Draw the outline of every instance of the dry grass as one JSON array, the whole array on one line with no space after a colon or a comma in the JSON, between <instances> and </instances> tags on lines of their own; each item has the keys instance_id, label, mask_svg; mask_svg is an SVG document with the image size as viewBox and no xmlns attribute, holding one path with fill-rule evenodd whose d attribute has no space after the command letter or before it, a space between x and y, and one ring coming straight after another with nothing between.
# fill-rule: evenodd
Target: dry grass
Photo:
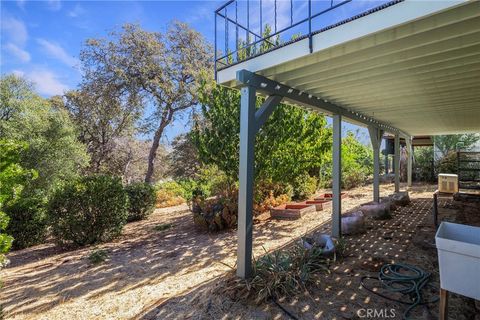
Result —
<instances>
[{"instance_id":1,"label":"dry grass","mask_svg":"<svg viewBox=\"0 0 480 320\"><path fill-rule=\"evenodd\" d=\"M166 190L158 190L157 193L156 208L167 208L180 205L185 203L186 202L184 198L180 196L175 195L173 192Z\"/></svg>"},{"instance_id":2,"label":"dry grass","mask_svg":"<svg viewBox=\"0 0 480 320\"><path fill-rule=\"evenodd\" d=\"M10 267L2 271L5 286L1 295L6 317L12 319L127 319L135 318L180 319L284 318L283 312L271 304L257 305L242 302L221 294L223 279L231 273L229 266L235 266L236 246L236 234L234 230L211 234L195 229L188 206L183 205L171 208L158 209L146 220L128 224L121 238L114 242L97 247L108 252L108 260L98 265L92 265L88 260L89 248L66 252L52 244L47 244L11 253L8 258L13 262ZM358 276L386 261L411 260L409 248L419 227L426 224L430 202L417 200L419 213L405 213L397 219L381 222L383 228L373 228L365 235L353 239L353 256L343 258L342 264L322 280L319 291L312 292L310 297L298 296L296 300L288 301L288 307L298 314L305 315L304 319L341 317L351 315L354 309L365 304L385 306L385 302L368 298L358 287ZM269 251L283 247L301 236L316 230L329 231L330 211L310 214L297 221L271 220L266 216L260 218L254 228L254 256L259 257L264 254L264 248ZM362 187L349 192L350 197L341 202L344 211L371 200L371 187ZM430 198L434 187L417 186L411 193L413 198ZM414 261L427 268L433 268L421 253L415 253ZM392 242L384 242L382 232L388 229L396 230ZM153 231L155 225L171 224L170 228L159 232ZM382 196L392 192L393 185L382 185Z\"/></svg>"}]
</instances>

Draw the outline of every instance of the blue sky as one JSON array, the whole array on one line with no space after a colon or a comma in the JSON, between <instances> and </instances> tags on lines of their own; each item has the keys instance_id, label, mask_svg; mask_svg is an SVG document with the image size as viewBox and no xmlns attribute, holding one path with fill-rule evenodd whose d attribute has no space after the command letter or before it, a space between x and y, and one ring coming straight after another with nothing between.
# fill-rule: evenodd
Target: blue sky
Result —
<instances>
[{"instance_id":1,"label":"blue sky","mask_svg":"<svg viewBox=\"0 0 480 320\"><path fill-rule=\"evenodd\" d=\"M78 56L83 43L88 38L104 37L107 33L127 22L140 24L143 28L153 31L164 31L171 20L175 19L186 22L201 33L213 44L214 38L214 24L213 11L226 1L222 0L200 1L64 1L57 0L43 1L33 1L19 0L17 1L1 1L1 43L0 74L15 73L32 80L40 94L46 97L62 93L67 90L76 88L81 79ZM167 130L167 138L164 142L168 143L177 134L188 130L188 125L183 121L178 121ZM279 14L279 25L289 23L290 15L286 13L288 1L280 1L278 6ZM295 14L299 19L302 14L302 2L297 1ZM316 6L322 6L325 2L317 2ZM348 125L346 129L356 129Z\"/></svg>"},{"instance_id":2,"label":"blue sky","mask_svg":"<svg viewBox=\"0 0 480 320\"><path fill-rule=\"evenodd\" d=\"M16 73L24 76L34 82L37 90L44 97L62 93L66 90L74 89L81 79L78 57L83 42L88 38L105 36L108 32L127 22L140 23L144 29L155 31L164 31L171 20L176 19L186 22L199 31L212 43L214 38L213 12L223 1L144 1L140 2L128 1L56 1L1 1L1 55L0 64L1 74ZM185 122L179 121L167 130L167 143L177 134L186 130Z\"/></svg>"}]
</instances>

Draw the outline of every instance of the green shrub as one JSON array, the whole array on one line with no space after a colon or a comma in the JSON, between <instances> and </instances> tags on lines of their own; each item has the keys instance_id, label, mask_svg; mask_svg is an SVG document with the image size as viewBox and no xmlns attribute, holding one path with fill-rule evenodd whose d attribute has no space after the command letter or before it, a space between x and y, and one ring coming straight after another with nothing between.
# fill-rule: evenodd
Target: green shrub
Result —
<instances>
[{"instance_id":1,"label":"green shrub","mask_svg":"<svg viewBox=\"0 0 480 320\"><path fill-rule=\"evenodd\" d=\"M439 160L438 159L437 166L437 173L442 173L457 174L458 170L457 159L457 154L455 151L451 151L446 155Z\"/></svg>"},{"instance_id":2,"label":"green shrub","mask_svg":"<svg viewBox=\"0 0 480 320\"><path fill-rule=\"evenodd\" d=\"M13 236L14 240L12 245L13 249L22 249L42 242L45 240L47 232L47 219L44 201L35 197L24 197L18 199L5 207L4 211L10 217L10 221L7 227L7 233Z\"/></svg>"},{"instance_id":3,"label":"green shrub","mask_svg":"<svg viewBox=\"0 0 480 320\"><path fill-rule=\"evenodd\" d=\"M12 245L13 239L13 237L3 232L7 229L6 228L10 220L6 213L2 211L0 211L0 269L5 266L9 263L9 261L5 256L9 251ZM1 287L1 282L0 285ZM1 317L1 312L0 315Z\"/></svg>"},{"instance_id":4,"label":"green shrub","mask_svg":"<svg viewBox=\"0 0 480 320\"><path fill-rule=\"evenodd\" d=\"M360 168L357 169L359 170L345 170L345 172L342 172L342 187L348 190L349 189L355 188L355 187L364 185L367 181L368 180L368 176L366 172Z\"/></svg>"},{"instance_id":5,"label":"green shrub","mask_svg":"<svg viewBox=\"0 0 480 320\"><path fill-rule=\"evenodd\" d=\"M173 228L173 224L167 223L165 224L159 224L153 227L153 230L158 231L162 231L170 229L172 226Z\"/></svg>"},{"instance_id":6,"label":"green shrub","mask_svg":"<svg viewBox=\"0 0 480 320\"><path fill-rule=\"evenodd\" d=\"M91 264L96 265L104 262L108 257L108 253L106 250L102 249L95 249L89 254L88 258Z\"/></svg>"},{"instance_id":7,"label":"green shrub","mask_svg":"<svg viewBox=\"0 0 480 320\"><path fill-rule=\"evenodd\" d=\"M125 187L125 190L128 196L129 201L128 216L128 221L135 221L144 219L154 211L156 200L156 193L154 187L147 183L134 183Z\"/></svg>"},{"instance_id":8,"label":"green shrub","mask_svg":"<svg viewBox=\"0 0 480 320\"><path fill-rule=\"evenodd\" d=\"M189 203L195 198L200 197L207 198L222 193L227 189L231 189L235 187L235 183L229 181L226 175L214 165L206 165L199 169L194 178L190 179L184 179L177 182L181 187L183 193L180 195Z\"/></svg>"},{"instance_id":9,"label":"green shrub","mask_svg":"<svg viewBox=\"0 0 480 320\"><path fill-rule=\"evenodd\" d=\"M128 202L127 195L123 187L119 178L107 176L91 176L81 178L65 185L64 188L56 191L50 201L49 208L49 212L52 228L52 233L60 244L86 245L109 240L119 235L127 220L128 212Z\"/></svg>"},{"instance_id":10,"label":"green shrub","mask_svg":"<svg viewBox=\"0 0 480 320\"><path fill-rule=\"evenodd\" d=\"M226 190L233 190L235 187L235 183L228 180L226 175L214 165L206 165L198 170L198 172L194 178L163 182L156 185L157 193L157 207L165 207L180 204L186 201L186 202L191 203L193 199L199 197L204 199L222 193Z\"/></svg>"},{"instance_id":11,"label":"green shrub","mask_svg":"<svg viewBox=\"0 0 480 320\"><path fill-rule=\"evenodd\" d=\"M159 183L155 186L156 190L161 190L172 193L172 195L177 196L182 196L183 198L184 193L184 189L181 184L176 181L172 180L173 181L167 181Z\"/></svg>"},{"instance_id":12,"label":"green shrub","mask_svg":"<svg viewBox=\"0 0 480 320\"><path fill-rule=\"evenodd\" d=\"M415 160L413 164L413 168L415 175L415 179L419 181L423 181L432 182L436 181L434 173L434 164L433 151L433 147L419 147L414 149L414 158Z\"/></svg>"},{"instance_id":13,"label":"green shrub","mask_svg":"<svg viewBox=\"0 0 480 320\"><path fill-rule=\"evenodd\" d=\"M11 219L5 211L5 207L17 200L21 195L26 184L37 177L37 172L33 170L25 170L20 164L21 155L29 146L24 142L5 139L0 139L0 268L6 266L9 262L5 255L8 253L12 245L13 239L11 235L6 233L6 231ZM0 309L0 319L1 317L1 307Z\"/></svg>"},{"instance_id":14,"label":"green shrub","mask_svg":"<svg viewBox=\"0 0 480 320\"><path fill-rule=\"evenodd\" d=\"M367 182L369 177L373 175L373 153L372 148L361 143L352 132L348 132L346 136L342 140L342 178L342 188L349 189L363 185ZM329 188L332 186L332 163L333 165L332 153L327 153L324 157L324 162L320 169L320 187Z\"/></svg>"},{"instance_id":15,"label":"green shrub","mask_svg":"<svg viewBox=\"0 0 480 320\"><path fill-rule=\"evenodd\" d=\"M318 180L314 177L312 177L306 173L301 175L297 176L293 182L293 193L292 198L295 200L302 200L306 199L315 193L317 189Z\"/></svg>"}]
</instances>

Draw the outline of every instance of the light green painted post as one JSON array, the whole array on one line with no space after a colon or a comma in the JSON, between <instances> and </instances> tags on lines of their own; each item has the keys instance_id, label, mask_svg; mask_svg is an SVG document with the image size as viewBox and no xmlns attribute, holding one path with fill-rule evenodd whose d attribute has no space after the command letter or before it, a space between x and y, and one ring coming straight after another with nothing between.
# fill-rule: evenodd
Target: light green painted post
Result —
<instances>
[{"instance_id":1,"label":"light green painted post","mask_svg":"<svg viewBox=\"0 0 480 320\"><path fill-rule=\"evenodd\" d=\"M380 150L381 140L383 135L383 131L375 127L369 126L368 128L373 150L374 165L373 178L373 200L378 203L380 199L380 190L379 186L380 178Z\"/></svg>"},{"instance_id":2,"label":"light green painted post","mask_svg":"<svg viewBox=\"0 0 480 320\"><path fill-rule=\"evenodd\" d=\"M332 188L333 197L332 202L332 236L339 238L341 237L341 130L342 120L341 115L337 114L333 114L333 151L332 149L333 156L333 160L332 177L333 179Z\"/></svg>"},{"instance_id":3,"label":"light green painted post","mask_svg":"<svg viewBox=\"0 0 480 320\"><path fill-rule=\"evenodd\" d=\"M253 210L254 157L255 129L255 105L256 101L255 90L253 87L248 86L241 88L240 138L239 188L238 201L238 228L237 232L238 236L237 261L237 276L244 279L250 277L252 272L252 230L253 226L252 222Z\"/></svg>"},{"instance_id":4,"label":"light green painted post","mask_svg":"<svg viewBox=\"0 0 480 320\"><path fill-rule=\"evenodd\" d=\"M396 135L395 133L394 144L394 159L395 167L394 165L395 183L395 192L399 192L400 190L400 138L398 132Z\"/></svg>"},{"instance_id":5,"label":"light green painted post","mask_svg":"<svg viewBox=\"0 0 480 320\"><path fill-rule=\"evenodd\" d=\"M406 139L406 143L408 156L407 161L407 186L410 187L412 186L412 174L413 158L413 154L412 141L411 137L410 137Z\"/></svg>"}]
</instances>

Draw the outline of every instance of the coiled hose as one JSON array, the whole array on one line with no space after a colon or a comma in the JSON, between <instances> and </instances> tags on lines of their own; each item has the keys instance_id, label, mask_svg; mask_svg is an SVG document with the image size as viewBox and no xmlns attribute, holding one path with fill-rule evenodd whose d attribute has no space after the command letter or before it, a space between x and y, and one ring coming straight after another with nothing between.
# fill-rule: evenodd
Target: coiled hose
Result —
<instances>
[{"instance_id":1,"label":"coiled hose","mask_svg":"<svg viewBox=\"0 0 480 320\"><path fill-rule=\"evenodd\" d=\"M407 319L411 311L418 306L437 302L439 300L438 296L431 300L425 300L422 294L422 291L426 286L435 287L429 283L432 274L417 267L406 264L386 264L381 267L378 277L365 276L361 278L361 285L367 290L386 299L399 303L408 305L408 307L403 314L403 319ZM373 279L379 281L387 291L408 295L410 301L395 299L375 291L367 286L363 281L367 279Z\"/></svg>"}]
</instances>

